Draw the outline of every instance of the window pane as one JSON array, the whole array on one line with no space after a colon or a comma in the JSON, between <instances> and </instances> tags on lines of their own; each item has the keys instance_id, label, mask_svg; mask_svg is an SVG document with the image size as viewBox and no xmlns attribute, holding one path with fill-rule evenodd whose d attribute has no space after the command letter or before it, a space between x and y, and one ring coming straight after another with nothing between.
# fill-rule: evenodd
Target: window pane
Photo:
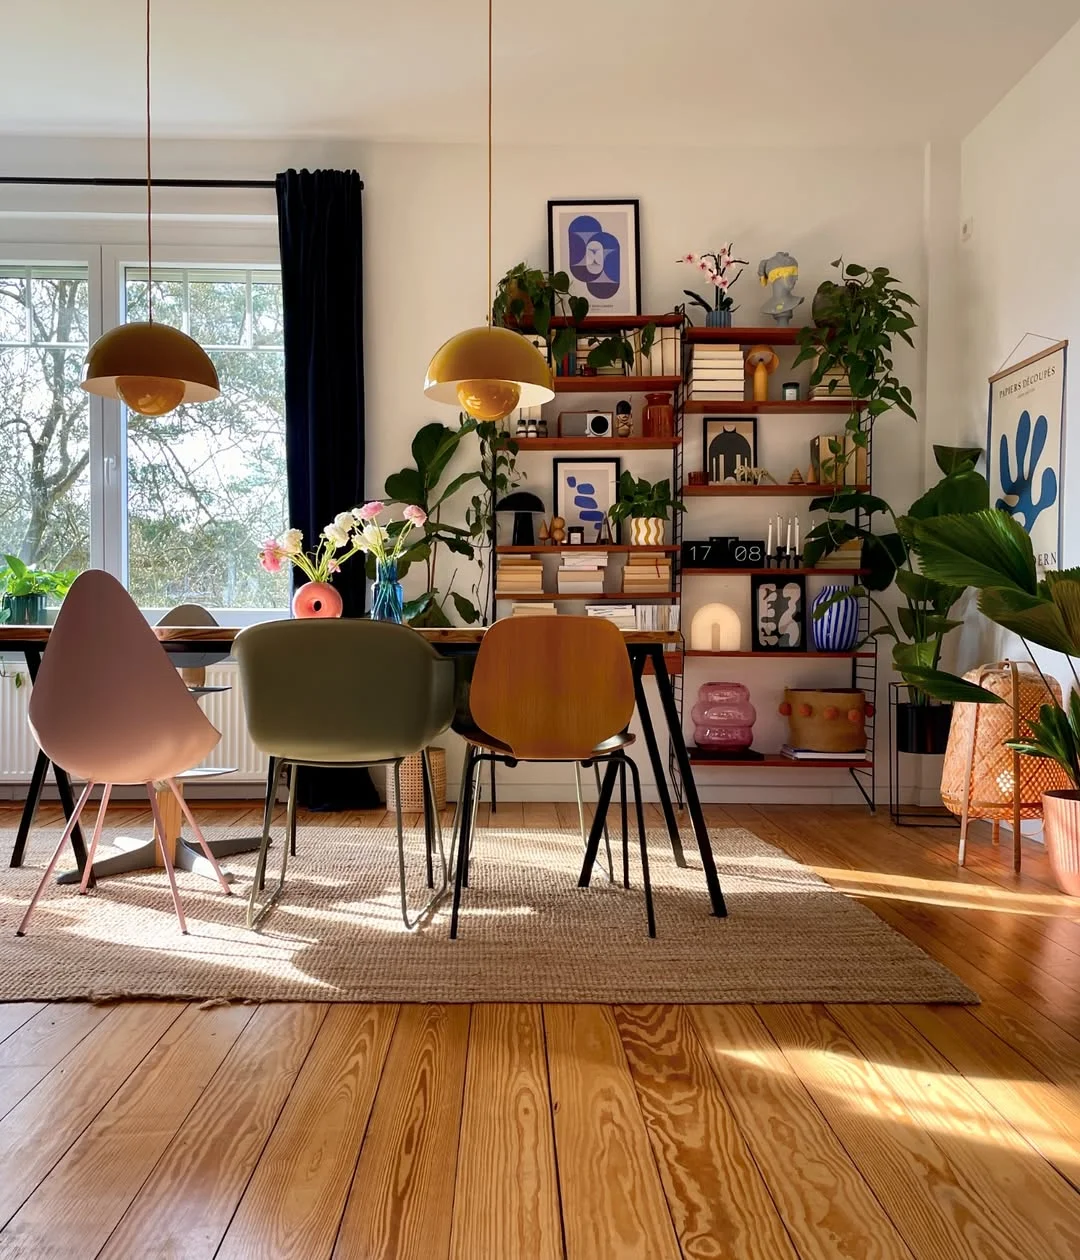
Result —
<instances>
[{"instance_id":1,"label":"window pane","mask_svg":"<svg viewBox=\"0 0 1080 1260\"><path fill-rule=\"evenodd\" d=\"M222 394L215 402L184 406L157 420L127 412L129 590L142 607L166 607L189 601L220 609L284 609L288 600L288 574L268 575L257 562L258 543L285 528L287 509L284 430L284 359L280 347L250 348L249 316L254 273L260 289L280 289L277 273L216 269L213 273L172 268L154 269L155 319L166 323L157 294L179 295L180 309L170 304L170 323L190 330L207 349L219 373ZM129 320L145 314L145 274L129 269L126 279Z\"/></svg>"},{"instance_id":2,"label":"window pane","mask_svg":"<svg viewBox=\"0 0 1080 1260\"><path fill-rule=\"evenodd\" d=\"M81 568L89 565L89 397L78 385L87 347L89 284L87 268L0 264L0 550L46 568Z\"/></svg>"}]
</instances>

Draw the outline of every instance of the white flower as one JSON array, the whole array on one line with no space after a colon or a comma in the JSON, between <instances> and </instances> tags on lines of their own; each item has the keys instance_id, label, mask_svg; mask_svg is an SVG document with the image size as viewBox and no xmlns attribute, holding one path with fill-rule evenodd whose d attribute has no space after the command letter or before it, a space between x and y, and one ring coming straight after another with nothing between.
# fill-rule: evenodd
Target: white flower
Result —
<instances>
[{"instance_id":1,"label":"white flower","mask_svg":"<svg viewBox=\"0 0 1080 1260\"><path fill-rule=\"evenodd\" d=\"M333 523L335 527L348 533L352 531L356 522L352 512L346 511L336 515Z\"/></svg>"},{"instance_id":2,"label":"white flower","mask_svg":"<svg viewBox=\"0 0 1080 1260\"><path fill-rule=\"evenodd\" d=\"M373 521L364 527L359 536L360 544L365 551L381 551L389 539L389 534L385 529Z\"/></svg>"},{"instance_id":3,"label":"white flower","mask_svg":"<svg viewBox=\"0 0 1080 1260\"><path fill-rule=\"evenodd\" d=\"M303 539L302 531L296 528L289 528L282 536L278 545L281 552L288 557L301 554Z\"/></svg>"},{"instance_id":4,"label":"white flower","mask_svg":"<svg viewBox=\"0 0 1080 1260\"><path fill-rule=\"evenodd\" d=\"M335 550L343 547L347 545L349 541L349 531L338 526L336 522L325 527L323 534L333 545Z\"/></svg>"}]
</instances>

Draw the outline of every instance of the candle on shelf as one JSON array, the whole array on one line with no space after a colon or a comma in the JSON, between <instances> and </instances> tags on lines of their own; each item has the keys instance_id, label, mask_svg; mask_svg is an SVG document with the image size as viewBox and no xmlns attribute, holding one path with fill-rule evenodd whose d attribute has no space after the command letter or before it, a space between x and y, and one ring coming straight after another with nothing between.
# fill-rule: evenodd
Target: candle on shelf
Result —
<instances>
[{"instance_id":1,"label":"candle on shelf","mask_svg":"<svg viewBox=\"0 0 1080 1260\"><path fill-rule=\"evenodd\" d=\"M800 524L798 514L795 517L795 552L797 556L800 552Z\"/></svg>"},{"instance_id":2,"label":"candle on shelf","mask_svg":"<svg viewBox=\"0 0 1080 1260\"><path fill-rule=\"evenodd\" d=\"M787 523L786 544L786 550L789 555L791 552L792 535L791 530L792 526L791 519L789 516Z\"/></svg>"},{"instance_id":3,"label":"candle on shelf","mask_svg":"<svg viewBox=\"0 0 1080 1260\"><path fill-rule=\"evenodd\" d=\"M773 521L770 519L768 526L767 546L766 551L766 557L771 557L773 552Z\"/></svg>"}]
</instances>

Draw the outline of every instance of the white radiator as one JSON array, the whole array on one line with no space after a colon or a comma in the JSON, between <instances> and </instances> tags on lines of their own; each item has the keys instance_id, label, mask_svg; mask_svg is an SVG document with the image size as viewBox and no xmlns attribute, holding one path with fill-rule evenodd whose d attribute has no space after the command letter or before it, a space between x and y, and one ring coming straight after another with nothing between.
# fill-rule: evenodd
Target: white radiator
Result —
<instances>
[{"instance_id":1,"label":"white radiator","mask_svg":"<svg viewBox=\"0 0 1080 1260\"><path fill-rule=\"evenodd\" d=\"M228 777L231 782L245 781L265 782L267 763L265 756L258 752L249 740L235 662L225 662L207 669L207 685L231 687L228 691L206 695L200 702L208 718L222 733L222 739L206 761L206 765L236 767L236 774ZM0 783L23 783L29 780L37 753L37 746L28 728L27 713L30 689L25 669L11 664L5 666L6 677L0 679ZM25 685L16 689L14 678L15 672L21 672Z\"/></svg>"}]
</instances>

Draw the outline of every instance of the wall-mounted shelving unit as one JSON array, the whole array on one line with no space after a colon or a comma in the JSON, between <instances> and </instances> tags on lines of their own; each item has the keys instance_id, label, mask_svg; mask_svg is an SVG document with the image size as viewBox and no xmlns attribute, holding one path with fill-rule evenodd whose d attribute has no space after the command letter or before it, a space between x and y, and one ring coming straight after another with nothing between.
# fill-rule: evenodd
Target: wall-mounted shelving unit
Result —
<instances>
[{"instance_id":1,"label":"wall-mounted shelving unit","mask_svg":"<svg viewBox=\"0 0 1080 1260\"><path fill-rule=\"evenodd\" d=\"M708 485L683 485L681 492L684 497L827 497L839 490L869 491L869 484L857 485L818 485L804 482L793 484L776 484L768 483L759 485L735 483L724 483ZM720 417L728 414L725 408L717 406L709 413Z\"/></svg>"}]
</instances>

